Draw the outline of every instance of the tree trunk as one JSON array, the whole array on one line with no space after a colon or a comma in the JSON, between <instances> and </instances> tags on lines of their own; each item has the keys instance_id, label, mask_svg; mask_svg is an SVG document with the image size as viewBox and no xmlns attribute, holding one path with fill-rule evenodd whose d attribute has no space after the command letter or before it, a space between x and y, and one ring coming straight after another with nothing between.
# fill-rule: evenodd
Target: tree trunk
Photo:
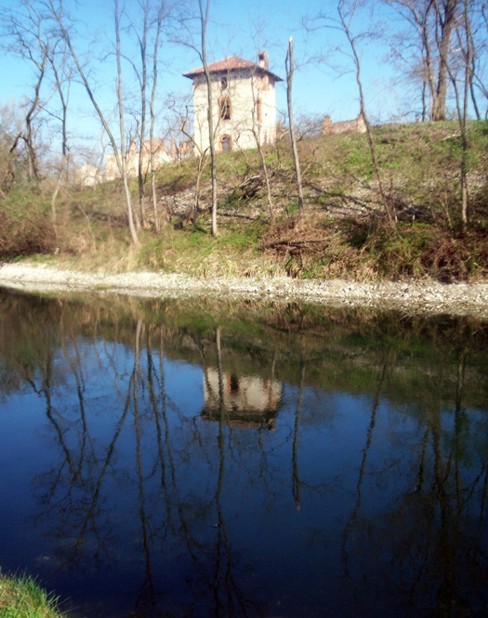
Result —
<instances>
[{"instance_id":1,"label":"tree trunk","mask_svg":"<svg viewBox=\"0 0 488 618\"><path fill-rule=\"evenodd\" d=\"M201 29L201 54L204 72L207 88L207 112L210 156L211 176L211 229L212 235L218 235L217 220L217 186L214 135L213 108L212 89L211 76L208 70L206 44L206 37L209 18L210 0L206 0L205 9L201 0L199 0L200 19Z\"/></svg>"},{"instance_id":2,"label":"tree trunk","mask_svg":"<svg viewBox=\"0 0 488 618\"><path fill-rule=\"evenodd\" d=\"M117 80L117 95L119 115L121 166L121 171L127 208L127 213L129 228L133 242L137 243L138 239L132 204L127 172L126 138L125 135L125 121L123 95L123 88L121 60L120 27L120 23L119 0L114 0L114 19L116 42Z\"/></svg>"},{"instance_id":3,"label":"tree trunk","mask_svg":"<svg viewBox=\"0 0 488 618\"><path fill-rule=\"evenodd\" d=\"M468 227L468 211L469 203L467 167L468 169L468 154L469 146L467 136L468 103L469 99L470 86L472 83L472 57L471 34L471 27L468 8L468 0L464 0L464 11L463 13L466 39L465 42L466 46L465 57L465 75L464 88L463 109L461 121L462 151L461 174L462 199L461 208L461 219L463 232L466 232Z\"/></svg>"},{"instance_id":4,"label":"tree trunk","mask_svg":"<svg viewBox=\"0 0 488 618\"><path fill-rule=\"evenodd\" d=\"M344 32L348 40L354 60L356 75L356 80L359 92L360 112L365 124L368 142L374 174L377 183L381 201L386 215L390 223L397 223L397 218L396 212L390 201L384 191L378 162L376 154L376 148L370 123L366 113L365 104L365 100L362 83L360 59L357 50L356 41L351 32L349 25L346 21L344 10L344 4L341 0L338 4L337 8L341 25Z\"/></svg>"},{"instance_id":5,"label":"tree trunk","mask_svg":"<svg viewBox=\"0 0 488 618\"><path fill-rule=\"evenodd\" d=\"M195 186L194 202L193 215L193 225L196 227L198 223L198 216L200 193L201 179L205 164L205 153L201 153L199 156L198 161L197 176Z\"/></svg>"},{"instance_id":6,"label":"tree trunk","mask_svg":"<svg viewBox=\"0 0 488 618\"><path fill-rule=\"evenodd\" d=\"M39 172L37 162L37 156L34 145L32 122L40 101L40 91L45 73L47 58L47 48L44 48L44 53L41 64L39 66L39 74L37 82L35 86L35 94L25 118L26 126L26 132L21 135L26 147L28 162L28 174L29 180L39 180Z\"/></svg>"},{"instance_id":7,"label":"tree trunk","mask_svg":"<svg viewBox=\"0 0 488 618\"><path fill-rule=\"evenodd\" d=\"M56 88L61 104L61 128L62 134L61 157L61 163L55 189L52 195L51 202L51 209L53 224L55 224L57 219L56 208L57 197L62 185L66 183L68 172L68 165L69 161L68 152L67 119L68 99L63 90L63 81L57 66L54 55L50 55L49 59L55 79ZM69 84L68 86L68 94L69 92Z\"/></svg>"},{"instance_id":8,"label":"tree trunk","mask_svg":"<svg viewBox=\"0 0 488 618\"><path fill-rule=\"evenodd\" d=\"M298 192L298 206L300 218L303 214L304 206L302 182L300 165L296 140L294 129L293 114L292 89L293 85L294 62L293 51L293 41L290 36L288 49L285 61L287 88L287 104L289 125L290 137L291 142L295 168L297 192Z\"/></svg>"},{"instance_id":9,"label":"tree trunk","mask_svg":"<svg viewBox=\"0 0 488 618\"><path fill-rule=\"evenodd\" d=\"M87 77L72 43L70 35L64 24L62 14L58 11L54 5L54 0L47 0L53 16L59 26L62 35L68 47L73 60L86 92L109 139L113 151L117 166L122 177L126 176L125 171L125 162L122 157L113 134L103 113L92 91ZM126 201L128 223L133 243L138 243L138 238L134 222L130 192L125 181L124 186Z\"/></svg>"},{"instance_id":10,"label":"tree trunk","mask_svg":"<svg viewBox=\"0 0 488 618\"><path fill-rule=\"evenodd\" d=\"M431 119L434 121L446 120L446 105L448 74L449 50L450 42L452 31L455 21L455 16L456 10L459 0L435 0L436 22L436 38L439 54L439 61L436 85L432 103L432 108Z\"/></svg>"},{"instance_id":11,"label":"tree trunk","mask_svg":"<svg viewBox=\"0 0 488 618\"><path fill-rule=\"evenodd\" d=\"M259 93L257 99L254 87L254 74L251 83L253 99L253 110L252 114L253 122L253 133L265 178L267 193L267 202L271 222L274 218L274 213L269 174L264 152L261 144L260 125L261 118L256 118L256 113L257 103L259 100Z\"/></svg>"},{"instance_id":12,"label":"tree trunk","mask_svg":"<svg viewBox=\"0 0 488 618\"><path fill-rule=\"evenodd\" d=\"M150 104L150 163L151 185L151 191L155 229L159 233L161 229L160 220L157 205L157 201L155 177L154 150L154 141L155 121L156 117L155 106L157 89L158 73L158 58L159 44L163 15L163 9L161 6L157 18L155 40L154 41L152 78L152 86Z\"/></svg>"},{"instance_id":13,"label":"tree trunk","mask_svg":"<svg viewBox=\"0 0 488 618\"><path fill-rule=\"evenodd\" d=\"M446 63L446 72L450 79L454 90L458 121L460 129L461 153L460 168L461 202L460 216L462 231L466 233L468 226L468 204L469 200L468 191L468 162L469 146L467 134L467 127L468 109L472 64L471 52L472 53L470 40L471 36L470 20L468 6L469 0L464 0L464 7L462 15L465 36L464 40L459 41L464 56L462 93L461 95L456 73L449 62Z\"/></svg>"},{"instance_id":14,"label":"tree trunk","mask_svg":"<svg viewBox=\"0 0 488 618\"><path fill-rule=\"evenodd\" d=\"M147 43L148 21L148 13L149 9L147 1L143 3L143 28L142 37L139 37L139 49L141 61L142 74L140 81L140 93L141 97L140 104L141 115L140 124L140 133L138 159L138 194L139 216L142 227L146 228L144 200L144 177L143 164L145 147L144 146L146 131L146 115L147 103L146 99L147 79Z\"/></svg>"}]
</instances>

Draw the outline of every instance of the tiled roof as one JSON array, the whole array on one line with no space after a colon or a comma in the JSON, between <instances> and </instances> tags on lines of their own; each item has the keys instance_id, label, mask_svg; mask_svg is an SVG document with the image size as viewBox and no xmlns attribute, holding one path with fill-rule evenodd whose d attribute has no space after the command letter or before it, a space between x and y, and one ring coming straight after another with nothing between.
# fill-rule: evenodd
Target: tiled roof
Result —
<instances>
[{"instance_id":1,"label":"tiled roof","mask_svg":"<svg viewBox=\"0 0 488 618\"><path fill-rule=\"evenodd\" d=\"M251 71L255 71L262 74L263 73L270 75L277 81L282 81L282 79L268 70L250 61L234 56L229 57L207 65L208 71L211 73L227 73L243 69L250 69ZM204 74L204 67L199 67L182 75L191 79L197 76Z\"/></svg>"}]
</instances>

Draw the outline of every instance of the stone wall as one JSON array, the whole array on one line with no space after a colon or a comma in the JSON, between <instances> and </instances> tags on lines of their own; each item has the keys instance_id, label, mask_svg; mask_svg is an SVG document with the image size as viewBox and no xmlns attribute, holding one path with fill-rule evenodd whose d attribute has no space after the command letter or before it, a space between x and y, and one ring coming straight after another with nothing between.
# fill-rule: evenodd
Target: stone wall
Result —
<instances>
[{"instance_id":1,"label":"stone wall","mask_svg":"<svg viewBox=\"0 0 488 618\"><path fill-rule=\"evenodd\" d=\"M322 135L329 135L349 133L366 133L366 124L363 115L359 113L358 117L352 120L337 122L332 123L330 116L326 115L322 125Z\"/></svg>"},{"instance_id":2,"label":"stone wall","mask_svg":"<svg viewBox=\"0 0 488 618\"><path fill-rule=\"evenodd\" d=\"M155 139L153 143L153 163L156 170L163 165L186 157L191 154L191 150L185 141L176 146L174 140L171 140L169 152L163 139ZM126 166L128 176L135 177L138 173L139 150L135 142L132 142L127 153ZM105 180L112 180L116 178L120 178L120 173L114 155L110 154L105 156ZM150 171L150 140L145 140L142 156L142 165L143 173L146 174Z\"/></svg>"}]
</instances>

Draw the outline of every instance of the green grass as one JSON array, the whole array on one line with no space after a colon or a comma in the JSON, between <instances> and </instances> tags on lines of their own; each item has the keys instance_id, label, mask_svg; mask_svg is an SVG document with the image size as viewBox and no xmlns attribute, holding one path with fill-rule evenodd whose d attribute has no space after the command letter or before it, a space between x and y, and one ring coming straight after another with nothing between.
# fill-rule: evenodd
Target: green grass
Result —
<instances>
[{"instance_id":1,"label":"green grass","mask_svg":"<svg viewBox=\"0 0 488 618\"><path fill-rule=\"evenodd\" d=\"M35 580L28 576L24 575L17 577L11 577L0 573L0 618L61 618L62 614L57 607L58 603L58 598L42 589Z\"/></svg>"},{"instance_id":2,"label":"green grass","mask_svg":"<svg viewBox=\"0 0 488 618\"><path fill-rule=\"evenodd\" d=\"M303 139L298 143L304 188L304 214L298 218L294 166L289 143L284 139L264 149L274 214L270 216L261 158L255 149L217 156L218 216L219 235L210 235L210 172L207 160L202 176L198 227L191 225L198 160L189 159L161 168L157 174L159 217L164 224L160 234L151 229L139 231L140 246L130 244L122 184L117 180L91 188L68 188L59 194L56 225L50 223L50 190L48 182L35 189L19 184L0 203L0 249L8 260L24 254L75 269L121 271L144 269L178 272L204 277L223 275L258 276L287 273L295 277L372 279L428 276L443 280L480 280L488 275L488 259L484 238L488 229L488 122L469 122L469 153L468 162L471 226L467 236L461 238L460 144L457 122L390 124L372 129L384 192L400 218L397 231L387 230L381 217L384 210L373 171L366 135L338 135ZM137 209L137 182L132 180L133 204ZM146 211L151 219L153 207L147 194Z\"/></svg>"},{"instance_id":3,"label":"green grass","mask_svg":"<svg viewBox=\"0 0 488 618\"><path fill-rule=\"evenodd\" d=\"M141 247L137 250L133 268L169 272L178 272L202 277L211 276L240 276L248 274L257 274L263 270L263 257L257 249L263 230L261 222L250 222L247 226L231 229L222 227L219 235L215 237L207 230L190 226L182 230L176 230L168 225L156 239L150 232L142 235Z\"/></svg>"}]
</instances>

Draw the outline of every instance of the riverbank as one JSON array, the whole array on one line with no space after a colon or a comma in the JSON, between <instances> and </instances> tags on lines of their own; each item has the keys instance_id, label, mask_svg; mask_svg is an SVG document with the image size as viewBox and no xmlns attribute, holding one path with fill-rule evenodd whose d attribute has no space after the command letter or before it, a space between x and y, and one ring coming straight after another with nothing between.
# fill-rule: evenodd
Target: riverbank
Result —
<instances>
[{"instance_id":1,"label":"riverbank","mask_svg":"<svg viewBox=\"0 0 488 618\"><path fill-rule=\"evenodd\" d=\"M362 283L339 280L300 280L283 277L255 278L218 277L210 278L197 278L179 274L169 274L145 271L121 273L93 273L60 269L49 266L24 262L1 264L0 269L0 287L28 292L47 293L95 292L102 294L115 294L154 298L188 298L200 296L241 300L261 300L291 302L305 302L330 306L370 307L384 309L396 309L409 314L417 313L462 315L488 318L488 283L450 284L417 280L397 282Z\"/></svg>"},{"instance_id":2,"label":"riverbank","mask_svg":"<svg viewBox=\"0 0 488 618\"><path fill-rule=\"evenodd\" d=\"M32 578L25 575L15 577L4 575L0 570L0 616L8 618L20 618L24 617L33 618L60 618L64 615L57 608L58 601L57 597L47 592Z\"/></svg>"}]
</instances>

